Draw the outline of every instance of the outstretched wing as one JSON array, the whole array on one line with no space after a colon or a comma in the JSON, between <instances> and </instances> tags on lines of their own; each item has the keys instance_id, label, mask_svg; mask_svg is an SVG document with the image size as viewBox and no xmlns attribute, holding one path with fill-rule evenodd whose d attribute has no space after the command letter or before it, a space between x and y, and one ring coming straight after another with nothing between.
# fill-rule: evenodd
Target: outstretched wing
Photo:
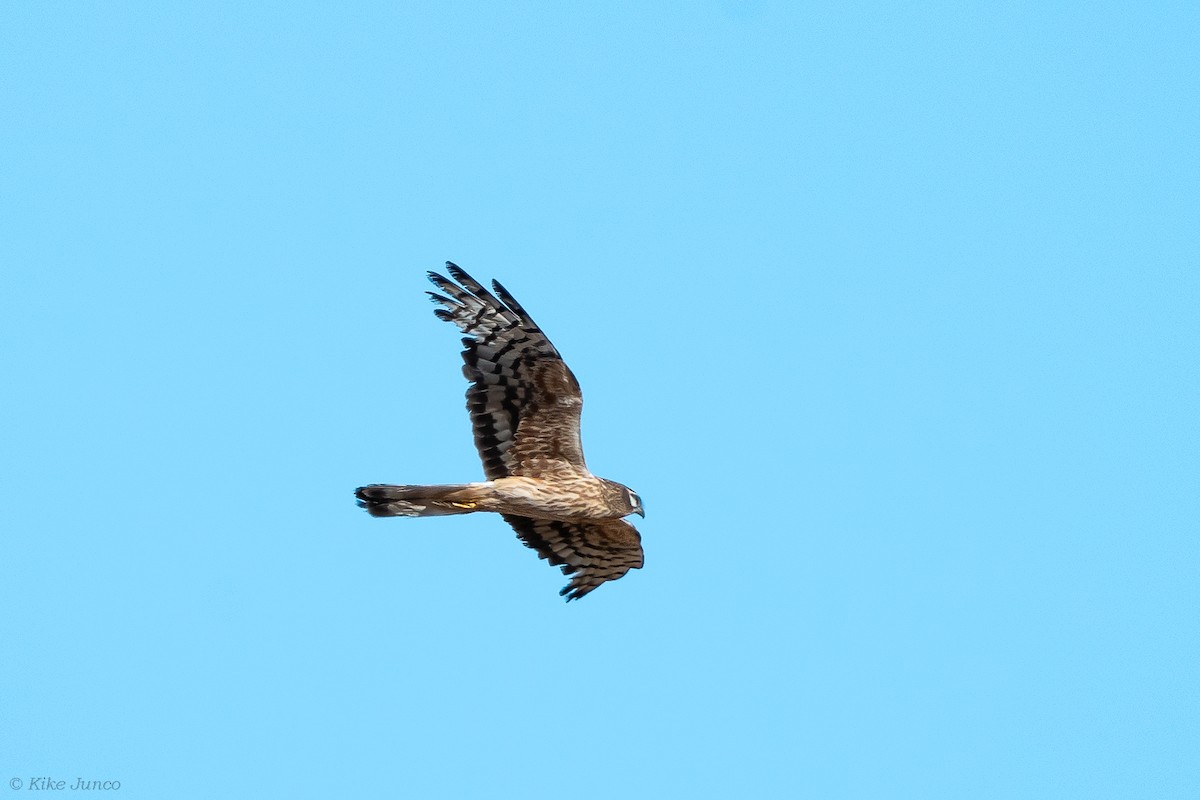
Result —
<instances>
[{"instance_id":1,"label":"outstretched wing","mask_svg":"<svg viewBox=\"0 0 1200 800\"><path fill-rule=\"evenodd\" d=\"M434 312L441 319L452 322L464 333L464 374L471 383L467 393L467 405L472 421L476 446L488 479L525 474L534 458L560 460L584 470L585 466L579 434L582 399L578 383L548 338L513 297L496 280L491 283L499 299L456 265L447 261L447 269L458 284L432 271L428 278L444 293L427 292L441 307Z\"/></svg>"},{"instance_id":2,"label":"outstretched wing","mask_svg":"<svg viewBox=\"0 0 1200 800\"><path fill-rule=\"evenodd\" d=\"M644 559L640 535L634 526L622 520L581 523L536 519L512 515L502 515L524 543L553 565L560 565L563 573L572 577L568 585L559 592L569 600L577 600L607 581L619 579L631 569L642 567Z\"/></svg>"}]
</instances>

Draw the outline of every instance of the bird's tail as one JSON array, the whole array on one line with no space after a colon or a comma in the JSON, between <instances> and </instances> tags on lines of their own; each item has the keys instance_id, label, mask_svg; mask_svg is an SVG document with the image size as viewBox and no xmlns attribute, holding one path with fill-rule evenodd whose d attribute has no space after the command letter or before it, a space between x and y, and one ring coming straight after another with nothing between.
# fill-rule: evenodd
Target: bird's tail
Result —
<instances>
[{"instance_id":1,"label":"bird's tail","mask_svg":"<svg viewBox=\"0 0 1200 800\"><path fill-rule=\"evenodd\" d=\"M482 510L478 505L479 495L471 484L420 486L376 484L358 488L355 493L360 507L377 517L389 517L393 516L416 517L464 514Z\"/></svg>"}]
</instances>

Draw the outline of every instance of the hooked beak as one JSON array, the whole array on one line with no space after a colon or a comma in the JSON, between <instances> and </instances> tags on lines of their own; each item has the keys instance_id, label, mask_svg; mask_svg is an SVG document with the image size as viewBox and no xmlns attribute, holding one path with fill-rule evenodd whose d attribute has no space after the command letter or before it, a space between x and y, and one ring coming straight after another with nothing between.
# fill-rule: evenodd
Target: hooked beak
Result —
<instances>
[{"instance_id":1,"label":"hooked beak","mask_svg":"<svg viewBox=\"0 0 1200 800\"><path fill-rule=\"evenodd\" d=\"M645 516L644 509L640 507L634 511L638 516L644 518Z\"/></svg>"}]
</instances>

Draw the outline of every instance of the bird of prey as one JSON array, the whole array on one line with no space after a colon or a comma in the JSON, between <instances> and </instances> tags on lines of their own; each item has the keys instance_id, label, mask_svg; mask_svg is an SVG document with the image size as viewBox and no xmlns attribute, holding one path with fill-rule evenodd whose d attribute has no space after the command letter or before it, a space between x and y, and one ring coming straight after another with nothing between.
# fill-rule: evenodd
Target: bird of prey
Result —
<instances>
[{"instance_id":1,"label":"bird of prey","mask_svg":"<svg viewBox=\"0 0 1200 800\"><path fill-rule=\"evenodd\" d=\"M607 581L619 579L631 569L644 566L639 532L622 517L644 513L640 496L624 485L594 476L586 467L580 438L581 392L578 382L553 345L521 305L497 282L492 280L493 294L452 262L445 265L456 283L433 271L427 277L442 293L426 292L439 307L435 316L456 325L464 333L463 372L470 384L466 396L477 448L487 481L452 485L369 485L356 489L359 506L378 517L415 517L453 515L486 511L499 513L513 528L522 542L572 578L559 594L577 600Z\"/></svg>"}]
</instances>

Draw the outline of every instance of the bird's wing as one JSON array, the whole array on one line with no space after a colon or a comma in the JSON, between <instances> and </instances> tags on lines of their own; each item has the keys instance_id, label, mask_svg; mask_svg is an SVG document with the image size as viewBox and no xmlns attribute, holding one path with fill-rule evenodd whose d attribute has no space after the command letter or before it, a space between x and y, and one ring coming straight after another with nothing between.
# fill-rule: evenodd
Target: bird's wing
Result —
<instances>
[{"instance_id":1,"label":"bird's wing","mask_svg":"<svg viewBox=\"0 0 1200 800\"><path fill-rule=\"evenodd\" d=\"M559 592L569 600L577 600L607 581L618 580L631 569L642 568L644 559L640 535L634 526L622 520L575 523L531 518L505 514L504 518L514 529L524 544L535 550L552 565L560 565L563 573L572 576L569 584Z\"/></svg>"},{"instance_id":2,"label":"bird's wing","mask_svg":"<svg viewBox=\"0 0 1200 800\"><path fill-rule=\"evenodd\" d=\"M457 283L431 271L428 278L445 294L428 293L441 307L434 312L439 318L454 323L464 334L464 374L471 383L467 393L467 405L472 421L476 446L489 479L531 473L526 468L534 458L544 464L546 459L557 460L586 471L579 433L582 398L579 385L554 346L518 302L497 281L492 281L495 296L455 264L447 262L447 269Z\"/></svg>"}]
</instances>

